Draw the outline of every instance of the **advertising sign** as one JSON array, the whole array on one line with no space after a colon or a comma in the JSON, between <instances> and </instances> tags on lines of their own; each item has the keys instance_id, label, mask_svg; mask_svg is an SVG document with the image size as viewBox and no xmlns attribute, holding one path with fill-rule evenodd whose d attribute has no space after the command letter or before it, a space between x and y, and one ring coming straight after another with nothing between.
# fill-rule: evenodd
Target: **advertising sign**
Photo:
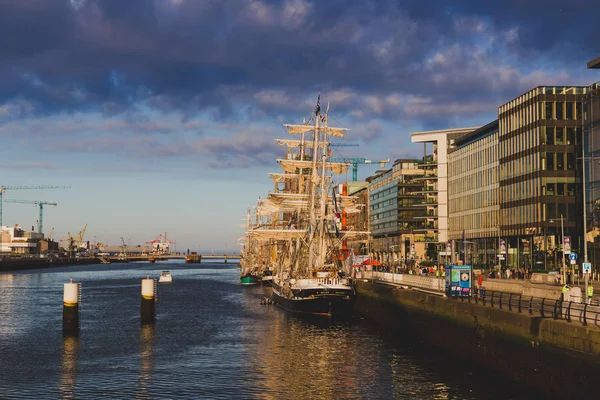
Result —
<instances>
[{"instance_id":1,"label":"advertising sign","mask_svg":"<svg viewBox=\"0 0 600 400\"><path fill-rule=\"evenodd\" d=\"M506 254L506 243L504 239L501 239L500 242L500 254Z\"/></svg>"},{"instance_id":2,"label":"advertising sign","mask_svg":"<svg viewBox=\"0 0 600 400\"><path fill-rule=\"evenodd\" d=\"M570 254L571 252L570 236L564 236L563 238L564 248L564 253L566 254Z\"/></svg>"},{"instance_id":3,"label":"advertising sign","mask_svg":"<svg viewBox=\"0 0 600 400\"><path fill-rule=\"evenodd\" d=\"M468 265L451 265L445 267L446 273L446 292L448 296L470 296L472 279L472 266Z\"/></svg>"}]
</instances>

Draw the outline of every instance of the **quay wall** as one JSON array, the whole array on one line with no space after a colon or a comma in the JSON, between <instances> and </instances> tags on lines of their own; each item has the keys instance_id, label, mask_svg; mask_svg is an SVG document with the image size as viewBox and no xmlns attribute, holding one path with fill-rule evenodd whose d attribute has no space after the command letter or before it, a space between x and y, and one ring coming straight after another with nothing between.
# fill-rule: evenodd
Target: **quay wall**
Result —
<instances>
[{"instance_id":1,"label":"quay wall","mask_svg":"<svg viewBox=\"0 0 600 400\"><path fill-rule=\"evenodd\" d=\"M448 358L448 368L452 367L454 356L467 359L553 397L573 398L597 392L596 378L600 372L600 329L537 316L489 307L471 302L447 298L414 290L407 290L399 287L357 280L356 310L366 317L395 330L410 331L417 339L445 350L453 356Z\"/></svg>"}]
</instances>

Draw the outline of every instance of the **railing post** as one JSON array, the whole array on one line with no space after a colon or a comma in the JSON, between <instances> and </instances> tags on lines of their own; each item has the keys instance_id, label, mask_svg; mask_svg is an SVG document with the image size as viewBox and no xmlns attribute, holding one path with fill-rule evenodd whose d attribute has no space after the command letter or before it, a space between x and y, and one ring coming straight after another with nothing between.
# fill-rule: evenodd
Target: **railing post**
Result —
<instances>
[{"instance_id":1,"label":"railing post","mask_svg":"<svg viewBox=\"0 0 600 400\"><path fill-rule=\"evenodd\" d=\"M529 314L532 315L533 315L532 302L533 304L533 296L532 296L529 302Z\"/></svg>"},{"instance_id":2,"label":"railing post","mask_svg":"<svg viewBox=\"0 0 600 400\"><path fill-rule=\"evenodd\" d=\"M519 294L518 307L518 312L521 313L522 311L521 306L522 294Z\"/></svg>"},{"instance_id":3,"label":"railing post","mask_svg":"<svg viewBox=\"0 0 600 400\"><path fill-rule=\"evenodd\" d=\"M502 309L502 300L503 292L500 292L499 304L499 308Z\"/></svg>"},{"instance_id":4,"label":"railing post","mask_svg":"<svg viewBox=\"0 0 600 400\"><path fill-rule=\"evenodd\" d=\"M582 322L584 326L587 326L587 320L586 316L587 310L587 303L584 303L583 316L583 320Z\"/></svg>"},{"instance_id":5,"label":"railing post","mask_svg":"<svg viewBox=\"0 0 600 400\"><path fill-rule=\"evenodd\" d=\"M570 311L572 302L570 300L568 303L567 314L567 318L566 318L569 323L573 321L571 321Z\"/></svg>"},{"instance_id":6,"label":"railing post","mask_svg":"<svg viewBox=\"0 0 600 400\"><path fill-rule=\"evenodd\" d=\"M553 316L555 320L558 319L558 304L560 300L556 300L555 303L554 309ZM561 315L562 313L562 302L561 304Z\"/></svg>"},{"instance_id":7,"label":"railing post","mask_svg":"<svg viewBox=\"0 0 600 400\"><path fill-rule=\"evenodd\" d=\"M508 307L509 305L509 311L512 311L512 292L509 296Z\"/></svg>"},{"instance_id":8,"label":"railing post","mask_svg":"<svg viewBox=\"0 0 600 400\"><path fill-rule=\"evenodd\" d=\"M495 292L493 290L492 293L491 298L491 302L490 304L493 309L494 306L494 296Z\"/></svg>"},{"instance_id":9,"label":"railing post","mask_svg":"<svg viewBox=\"0 0 600 400\"><path fill-rule=\"evenodd\" d=\"M544 312L544 306L545 298L542 298L542 300L540 312L540 316L543 318L545 317Z\"/></svg>"}]
</instances>

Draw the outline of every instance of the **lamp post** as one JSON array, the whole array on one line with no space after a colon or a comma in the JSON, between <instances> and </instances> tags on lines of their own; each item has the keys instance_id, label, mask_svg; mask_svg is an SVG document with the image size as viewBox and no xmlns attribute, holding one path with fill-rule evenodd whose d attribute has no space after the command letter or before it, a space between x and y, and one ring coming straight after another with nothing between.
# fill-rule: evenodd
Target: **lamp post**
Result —
<instances>
[{"instance_id":1,"label":"lamp post","mask_svg":"<svg viewBox=\"0 0 600 400\"><path fill-rule=\"evenodd\" d=\"M566 282L566 272L565 255L564 250L565 252L564 243L564 229L563 220L563 216L561 213L560 217L561 225L561 234L562 260L562 270L563 284L567 283ZM554 224L554 220L551 219L549 222Z\"/></svg>"}]
</instances>

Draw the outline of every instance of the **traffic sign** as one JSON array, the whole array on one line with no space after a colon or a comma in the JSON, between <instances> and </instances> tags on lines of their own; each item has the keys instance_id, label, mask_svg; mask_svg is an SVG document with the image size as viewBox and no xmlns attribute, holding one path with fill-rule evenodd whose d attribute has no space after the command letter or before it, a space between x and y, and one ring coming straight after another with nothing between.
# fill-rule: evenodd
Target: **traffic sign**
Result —
<instances>
[{"instance_id":1,"label":"traffic sign","mask_svg":"<svg viewBox=\"0 0 600 400\"><path fill-rule=\"evenodd\" d=\"M570 259L570 263L571 265L575 265L576 264L576 260L574 259Z\"/></svg>"},{"instance_id":2,"label":"traffic sign","mask_svg":"<svg viewBox=\"0 0 600 400\"><path fill-rule=\"evenodd\" d=\"M591 273L591 263L583 263L582 269L583 271L583 273Z\"/></svg>"},{"instance_id":3,"label":"traffic sign","mask_svg":"<svg viewBox=\"0 0 600 400\"><path fill-rule=\"evenodd\" d=\"M576 260L577 258L577 254L573 252L569 254L569 259L572 260Z\"/></svg>"}]
</instances>

